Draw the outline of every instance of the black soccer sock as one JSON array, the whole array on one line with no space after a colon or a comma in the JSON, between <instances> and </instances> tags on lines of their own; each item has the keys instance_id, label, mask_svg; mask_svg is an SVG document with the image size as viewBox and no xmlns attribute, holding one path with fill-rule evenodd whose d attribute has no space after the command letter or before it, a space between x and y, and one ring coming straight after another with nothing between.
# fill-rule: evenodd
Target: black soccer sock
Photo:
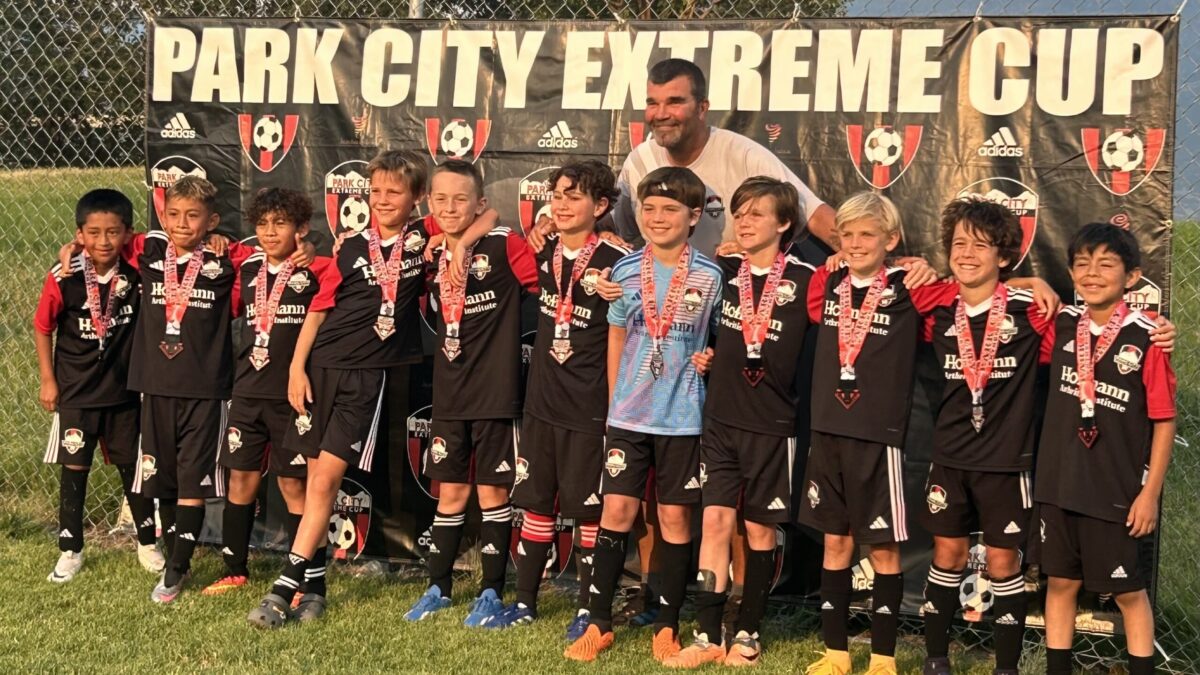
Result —
<instances>
[{"instance_id":1,"label":"black soccer sock","mask_svg":"<svg viewBox=\"0 0 1200 675\"><path fill-rule=\"evenodd\" d=\"M946 570L931 564L925 589L925 603L923 607L926 650L928 658L944 658L948 657L950 627L960 606L959 587L964 570Z\"/></svg>"},{"instance_id":2,"label":"black soccer sock","mask_svg":"<svg viewBox=\"0 0 1200 675\"><path fill-rule=\"evenodd\" d=\"M156 541L153 500L133 491L136 467L132 464L121 464L116 466L122 482L125 497L135 524L137 541L141 545L153 545Z\"/></svg>"},{"instance_id":3,"label":"black soccer sock","mask_svg":"<svg viewBox=\"0 0 1200 675\"><path fill-rule=\"evenodd\" d=\"M655 543L660 547L658 557L662 569L661 590L659 598L660 612L654 626L655 632L664 627L671 627L678 636L679 628L679 614L686 595L692 549L691 543L675 544L663 541Z\"/></svg>"},{"instance_id":4,"label":"black soccer sock","mask_svg":"<svg viewBox=\"0 0 1200 675\"><path fill-rule=\"evenodd\" d=\"M58 542L60 551L80 552L83 547L83 524L84 508L89 472L85 470L72 470L65 465L61 467Z\"/></svg>"},{"instance_id":5,"label":"black soccer sock","mask_svg":"<svg viewBox=\"0 0 1200 675\"><path fill-rule=\"evenodd\" d=\"M612 605L617 586L625 561L628 533L601 528L597 534L593 556L594 561L589 590L590 624L595 625L604 633L612 632Z\"/></svg>"},{"instance_id":6,"label":"black soccer sock","mask_svg":"<svg viewBox=\"0 0 1200 675\"><path fill-rule=\"evenodd\" d=\"M1027 603L1023 574L1019 573L1002 579L992 579L991 584L994 600L992 610L994 621L993 627L997 669L1016 671L1020 659L1027 609Z\"/></svg>"},{"instance_id":7,"label":"black soccer sock","mask_svg":"<svg viewBox=\"0 0 1200 675\"><path fill-rule=\"evenodd\" d=\"M507 503L500 506L481 510L480 542L482 575L480 589L480 594L491 588L499 597L503 597L512 531L512 505Z\"/></svg>"},{"instance_id":8,"label":"black soccer sock","mask_svg":"<svg viewBox=\"0 0 1200 675\"><path fill-rule=\"evenodd\" d=\"M254 508L254 504L242 505L226 502L222 516L222 539L223 543L222 552L226 574L238 576L249 576L247 564L249 543Z\"/></svg>"},{"instance_id":9,"label":"black soccer sock","mask_svg":"<svg viewBox=\"0 0 1200 675\"><path fill-rule=\"evenodd\" d=\"M518 547L517 568L516 602L526 606L536 615L538 592L553 539L555 520L553 516L527 512L524 518Z\"/></svg>"},{"instance_id":10,"label":"black soccer sock","mask_svg":"<svg viewBox=\"0 0 1200 675\"><path fill-rule=\"evenodd\" d=\"M1127 653L1129 666L1129 675L1152 675L1154 672L1154 656L1138 657Z\"/></svg>"},{"instance_id":11,"label":"black soccer sock","mask_svg":"<svg viewBox=\"0 0 1200 675\"><path fill-rule=\"evenodd\" d=\"M431 542L427 566L432 586L438 586L443 597L451 597L453 580L452 575L454 563L457 557L465 521L465 512L454 514L446 514L439 511L435 513L431 531Z\"/></svg>"},{"instance_id":12,"label":"black soccer sock","mask_svg":"<svg viewBox=\"0 0 1200 675\"><path fill-rule=\"evenodd\" d=\"M189 570L192 557L203 526L205 506L184 506L177 506L177 514L175 544L169 561L166 568L164 582L167 587L176 585Z\"/></svg>"},{"instance_id":13,"label":"black soccer sock","mask_svg":"<svg viewBox=\"0 0 1200 675\"><path fill-rule=\"evenodd\" d=\"M322 541L318 546L304 573L303 591L307 594L327 595L326 575L327 567L327 556L328 546L326 541Z\"/></svg>"},{"instance_id":14,"label":"black soccer sock","mask_svg":"<svg viewBox=\"0 0 1200 675\"><path fill-rule=\"evenodd\" d=\"M736 626L738 631L744 631L753 636L759 632L762 619L765 613L767 601L775 571L775 550L765 551L750 550L747 555L743 594Z\"/></svg>"},{"instance_id":15,"label":"black soccer sock","mask_svg":"<svg viewBox=\"0 0 1200 675\"><path fill-rule=\"evenodd\" d=\"M895 655L897 636L898 615L903 593L902 574L883 574L876 572L874 579L872 599L871 653L891 657Z\"/></svg>"},{"instance_id":16,"label":"black soccer sock","mask_svg":"<svg viewBox=\"0 0 1200 675\"><path fill-rule=\"evenodd\" d=\"M584 610L588 609L590 593L588 589L591 582L593 568L595 544L599 526L597 522L579 523L578 530L579 543L574 549L575 560L579 587L578 592L578 602L577 609Z\"/></svg>"},{"instance_id":17,"label":"black soccer sock","mask_svg":"<svg viewBox=\"0 0 1200 675\"><path fill-rule=\"evenodd\" d=\"M696 617L699 625L699 630L711 644L723 645L722 616L727 597L727 592L705 591L701 590L696 593L695 600ZM729 636L731 640L733 636Z\"/></svg>"},{"instance_id":18,"label":"black soccer sock","mask_svg":"<svg viewBox=\"0 0 1200 675\"><path fill-rule=\"evenodd\" d=\"M173 499L160 499L158 501L158 510L164 549L165 557L169 560L173 554L175 541L177 513L177 500Z\"/></svg>"},{"instance_id":19,"label":"black soccer sock","mask_svg":"<svg viewBox=\"0 0 1200 675\"><path fill-rule=\"evenodd\" d=\"M822 601L821 614L822 632L826 648L830 650L848 651L848 624L852 577L850 568L831 570L822 568L820 597Z\"/></svg>"},{"instance_id":20,"label":"black soccer sock","mask_svg":"<svg viewBox=\"0 0 1200 675\"><path fill-rule=\"evenodd\" d=\"M1073 670L1072 665L1072 649L1061 649L1047 648L1047 675L1071 675Z\"/></svg>"},{"instance_id":21,"label":"black soccer sock","mask_svg":"<svg viewBox=\"0 0 1200 675\"><path fill-rule=\"evenodd\" d=\"M304 579L309 560L293 552L289 552L286 559L284 570L274 583L270 592L284 599L284 603L290 603L300 584Z\"/></svg>"},{"instance_id":22,"label":"black soccer sock","mask_svg":"<svg viewBox=\"0 0 1200 675\"><path fill-rule=\"evenodd\" d=\"M301 520L303 514L289 513L288 511L283 518L283 525L289 550L293 547Z\"/></svg>"}]
</instances>

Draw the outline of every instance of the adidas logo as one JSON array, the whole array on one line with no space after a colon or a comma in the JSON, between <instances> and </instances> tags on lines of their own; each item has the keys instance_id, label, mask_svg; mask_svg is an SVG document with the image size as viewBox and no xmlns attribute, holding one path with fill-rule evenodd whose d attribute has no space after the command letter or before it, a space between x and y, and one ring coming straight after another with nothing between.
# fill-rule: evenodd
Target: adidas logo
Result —
<instances>
[{"instance_id":1,"label":"adidas logo","mask_svg":"<svg viewBox=\"0 0 1200 675\"><path fill-rule=\"evenodd\" d=\"M72 534L69 530L64 528L58 535L59 538L69 539L74 538Z\"/></svg>"},{"instance_id":2,"label":"adidas logo","mask_svg":"<svg viewBox=\"0 0 1200 675\"><path fill-rule=\"evenodd\" d=\"M1017 141L1009 127L1003 126L988 139L987 139L978 150L978 155L982 157L1010 157L1019 158L1024 156L1024 150Z\"/></svg>"},{"instance_id":3,"label":"adidas logo","mask_svg":"<svg viewBox=\"0 0 1200 675\"><path fill-rule=\"evenodd\" d=\"M1013 521L1011 521L1004 530L1004 534L1015 534L1021 532L1021 528Z\"/></svg>"},{"instance_id":4,"label":"adidas logo","mask_svg":"<svg viewBox=\"0 0 1200 675\"><path fill-rule=\"evenodd\" d=\"M1074 338L1067 343L1063 346L1063 351L1069 353L1075 353L1075 343Z\"/></svg>"},{"instance_id":5,"label":"adidas logo","mask_svg":"<svg viewBox=\"0 0 1200 675\"><path fill-rule=\"evenodd\" d=\"M180 534L178 538L189 541L195 541L195 536L190 532L185 532Z\"/></svg>"},{"instance_id":6,"label":"adidas logo","mask_svg":"<svg viewBox=\"0 0 1200 675\"><path fill-rule=\"evenodd\" d=\"M481 552L487 555L496 555L500 554L498 550L493 544L489 543L484 546Z\"/></svg>"},{"instance_id":7,"label":"adidas logo","mask_svg":"<svg viewBox=\"0 0 1200 675\"><path fill-rule=\"evenodd\" d=\"M202 481L201 480L200 486L204 487L207 486L212 486L212 479L210 475L206 475Z\"/></svg>"},{"instance_id":8,"label":"adidas logo","mask_svg":"<svg viewBox=\"0 0 1200 675\"><path fill-rule=\"evenodd\" d=\"M227 555L231 556L234 555L232 551L228 546L224 546L220 551L222 555Z\"/></svg>"},{"instance_id":9,"label":"adidas logo","mask_svg":"<svg viewBox=\"0 0 1200 675\"><path fill-rule=\"evenodd\" d=\"M440 549L436 546L436 544L431 543L429 547L429 552L432 554L440 553Z\"/></svg>"},{"instance_id":10,"label":"adidas logo","mask_svg":"<svg viewBox=\"0 0 1200 675\"><path fill-rule=\"evenodd\" d=\"M875 614L889 615L893 614L889 607L885 605L875 610Z\"/></svg>"},{"instance_id":11,"label":"adidas logo","mask_svg":"<svg viewBox=\"0 0 1200 675\"><path fill-rule=\"evenodd\" d=\"M874 530L879 530L886 529L889 527L886 521L880 515L870 524L869 529Z\"/></svg>"},{"instance_id":12,"label":"adidas logo","mask_svg":"<svg viewBox=\"0 0 1200 675\"><path fill-rule=\"evenodd\" d=\"M293 553L288 553L288 559L290 564L295 565L299 564L305 560L304 558L298 555Z\"/></svg>"},{"instance_id":13,"label":"adidas logo","mask_svg":"<svg viewBox=\"0 0 1200 675\"><path fill-rule=\"evenodd\" d=\"M821 610L832 610L835 608L834 607L829 601L825 601L821 606Z\"/></svg>"},{"instance_id":14,"label":"adidas logo","mask_svg":"<svg viewBox=\"0 0 1200 675\"><path fill-rule=\"evenodd\" d=\"M523 556L527 555L523 545L523 541L518 543L518 547L517 551L518 555Z\"/></svg>"},{"instance_id":15,"label":"adidas logo","mask_svg":"<svg viewBox=\"0 0 1200 675\"><path fill-rule=\"evenodd\" d=\"M574 138L566 122L561 120L542 135L537 144L539 148L560 149L574 149L578 147L578 140Z\"/></svg>"},{"instance_id":16,"label":"adidas logo","mask_svg":"<svg viewBox=\"0 0 1200 675\"><path fill-rule=\"evenodd\" d=\"M549 272L548 262L544 261L541 263L540 270L543 272Z\"/></svg>"},{"instance_id":17,"label":"adidas logo","mask_svg":"<svg viewBox=\"0 0 1200 675\"><path fill-rule=\"evenodd\" d=\"M1111 573L1110 578L1117 579L1124 579L1128 578L1128 576L1122 565L1118 567Z\"/></svg>"},{"instance_id":18,"label":"adidas logo","mask_svg":"<svg viewBox=\"0 0 1200 675\"><path fill-rule=\"evenodd\" d=\"M153 517L149 517L141 523L140 527L149 527L154 525L154 521Z\"/></svg>"},{"instance_id":19,"label":"adidas logo","mask_svg":"<svg viewBox=\"0 0 1200 675\"><path fill-rule=\"evenodd\" d=\"M356 269L370 265L367 260L360 256L358 257L353 266L354 269Z\"/></svg>"},{"instance_id":20,"label":"adidas logo","mask_svg":"<svg viewBox=\"0 0 1200 675\"><path fill-rule=\"evenodd\" d=\"M670 606L669 603L665 597L661 596L659 596L659 602L661 606Z\"/></svg>"},{"instance_id":21,"label":"adidas logo","mask_svg":"<svg viewBox=\"0 0 1200 675\"><path fill-rule=\"evenodd\" d=\"M357 453L361 453L362 441L357 441L351 445L351 450Z\"/></svg>"},{"instance_id":22,"label":"adidas logo","mask_svg":"<svg viewBox=\"0 0 1200 675\"><path fill-rule=\"evenodd\" d=\"M1006 613L1005 615L995 620L995 624L1008 625L1015 625L1018 623L1016 619L1010 613Z\"/></svg>"},{"instance_id":23,"label":"adidas logo","mask_svg":"<svg viewBox=\"0 0 1200 675\"><path fill-rule=\"evenodd\" d=\"M290 465L297 466L301 466L307 464L304 456L298 454L291 460Z\"/></svg>"},{"instance_id":24,"label":"adidas logo","mask_svg":"<svg viewBox=\"0 0 1200 675\"><path fill-rule=\"evenodd\" d=\"M784 510L786 507L781 498L777 497L767 506L768 510Z\"/></svg>"},{"instance_id":25,"label":"adidas logo","mask_svg":"<svg viewBox=\"0 0 1200 675\"><path fill-rule=\"evenodd\" d=\"M584 503L585 506L599 505L601 502L597 495L593 492Z\"/></svg>"},{"instance_id":26,"label":"adidas logo","mask_svg":"<svg viewBox=\"0 0 1200 675\"><path fill-rule=\"evenodd\" d=\"M932 602L926 601L921 609L921 613L928 615L932 614L933 615L939 614L938 610L935 607Z\"/></svg>"},{"instance_id":27,"label":"adidas logo","mask_svg":"<svg viewBox=\"0 0 1200 675\"><path fill-rule=\"evenodd\" d=\"M685 486L685 490L698 489L702 486L699 481L696 477L692 477Z\"/></svg>"},{"instance_id":28,"label":"adidas logo","mask_svg":"<svg viewBox=\"0 0 1200 675\"><path fill-rule=\"evenodd\" d=\"M168 121L160 132L160 136L165 139L194 139L198 136L190 124L184 114L178 113Z\"/></svg>"},{"instance_id":29,"label":"adidas logo","mask_svg":"<svg viewBox=\"0 0 1200 675\"><path fill-rule=\"evenodd\" d=\"M510 471L511 469L510 465L509 465L506 460L500 463L495 469L495 472L500 473Z\"/></svg>"}]
</instances>

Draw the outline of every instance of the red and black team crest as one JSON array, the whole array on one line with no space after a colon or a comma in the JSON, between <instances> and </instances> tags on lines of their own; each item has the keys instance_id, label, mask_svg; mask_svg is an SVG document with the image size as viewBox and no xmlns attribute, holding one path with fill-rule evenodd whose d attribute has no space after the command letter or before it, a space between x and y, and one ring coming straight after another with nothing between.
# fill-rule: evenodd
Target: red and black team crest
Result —
<instances>
[{"instance_id":1,"label":"red and black team crest","mask_svg":"<svg viewBox=\"0 0 1200 675\"><path fill-rule=\"evenodd\" d=\"M486 146L490 134L491 120L485 119L476 120L473 125L464 119L458 118L452 119L443 126L440 118L425 118L427 148L436 163L440 154L452 159L460 159L474 163L479 157Z\"/></svg>"},{"instance_id":2,"label":"red and black team crest","mask_svg":"<svg viewBox=\"0 0 1200 675\"><path fill-rule=\"evenodd\" d=\"M538 169L530 173L519 181L518 203L520 220L523 232L527 234L542 215L549 217L551 208L550 201L553 188L549 183L549 178L559 167L555 166Z\"/></svg>"},{"instance_id":3,"label":"red and black team crest","mask_svg":"<svg viewBox=\"0 0 1200 675\"><path fill-rule=\"evenodd\" d=\"M1030 187L1014 179L1002 177L991 177L970 184L960 190L955 197L960 198L974 195L1005 206L1018 216L1022 230L1022 240L1019 259L1013 266L1014 268L1024 260L1030 249L1036 233L1040 198Z\"/></svg>"},{"instance_id":4,"label":"red and black team crest","mask_svg":"<svg viewBox=\"0 0 1200 675\"><path fill-rule=\"evenodd\" d=\"M423 460L432 437L432 406L426 406L419 409L407 418L407 447L408 463L415 482L419 485L426 496L432 500L437 500L439 496L438 483L427 478L423 471Z\"/></svg>"},{"instance_id":5,"label":"red and black team crest","mask_svg":"<svg viewBox=\"0 0 1200 675\"><path fill-rule=\"evenodd\" d=\"M1082 130L1081 135L1084 154L1090 171L1102 187L1117 196L1127 195L1141 186L1155 169L1163 153L1166 133L1164 128L1148 128L1143 135L1131 129L1118 129L1101 139L1101 128L1089 127Z\"/></svg>"},{"instance_id":6,"label":"red and black team crest","mask_svg":"<svg viewBox=\"0 0 1200 675\"><path fill-rule=\"evenodd\" d=\"M863 180L877 189L884 189L896 182L907 170L918 152L923 134L923 127L919 125L904 125L903 130L889 125L876 126L864 136L865 129L864 125L846 125L847 148L856 171Z\"/></svg>"},{"instance_id":7,"label":"red and black team crest","mask_svg":"<svg viewBox=\"0 0 1200 675\"><path fill-rule=\"evenodd\" d=\"M363 485L344 477L336 497L329 523L328 540L334 546L333 555L334 559L356 559L364 550L369 530L372 507L372 497Z\"/></svg>"},{"instance_id":8,"label":"red and black team crest","mask_svg":"<svg viewBox=\"0 0 1200 675\"><path fill-rule=\"evenodd\" d=\"M337 165L326 174L324 183L325 197L325 212L331 233L335 236L348 231L361 232L370 222L371 217L368 202L370 187L370 179L367 173L367 162L362 160L350 160Z\"/></svg>"},{"instance_id":9,"label":"red and black team crest","mask_svg":"<svg viewBox=\"0 0 1200 675\"><path fill-rule=\"evenodd\" d=\"M150 190L153 209L160 225L162 224L165 205L165 191L179 179L185 176L195 176L201 178L207 178L207 174L204 168L191 158L180 155L172 155L159 160L150 168Z\"/></svg>"},{"instance_id":10,"label":"red and black team crest","mask_svg":"<svg viewBox=\"0 0 1200 675\"><path fill-rule=\"evenodd\" d=\"M284 115L282 121L275 115L267 114L256 117L250 114L238 114L238 125L241 144L243 150L252 163L262 172L271 172L283 159L291 149L295 139L299 118L297 114Z\"/></svg>"}]
</instances>

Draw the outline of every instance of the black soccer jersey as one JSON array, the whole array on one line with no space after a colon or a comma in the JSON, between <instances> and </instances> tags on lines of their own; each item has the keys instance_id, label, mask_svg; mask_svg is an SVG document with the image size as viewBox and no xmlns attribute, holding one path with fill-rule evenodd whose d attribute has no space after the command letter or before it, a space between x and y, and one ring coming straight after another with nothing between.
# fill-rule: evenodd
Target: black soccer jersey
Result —
<instances>
[{"instance_id":1,"label":"black soccer jersey","mask_svg":"<svg viewBox=\"0 0 1200 675\"><path fill-rule=\"evenodd\" d=\"M100 358L98 337L93 327L83 270L83 254L72 258L69 276L59 279L60 265L55 265L47 275L34 319L34 328L43 335L55 335L54 360L55 379L59 388L59 406L66 408L86 408L105 407L135 400L137 394L128 390L126 381L134 338L135 323L139 307L140 278L135 268L122 260L105 275L98 278L101 314L108 308L110 289L114 295L104 357Z\"/></svg>"},{"instance_id":2,"label":"black soccer jersey","mask_svg":"<svg viewBox=\"0 0 1200 675\"><path fill-rule=\"evenodd\" d=\"M581 278L571 290L574 305L570 332L571 356L562 364L550 353L555 331L555 314L558 303L558 291L553 272L553 258L558 239L553 235L536 257L539 288L537 332L530 365L524 412L556 426L587 433L604 434L607 413L607 369L608 303L597 293L595 282L606 268L610 268L630 251L603 240L599 241ZM564 252L560 284L565 288L570 283L574 261L579 252Z\"/></svg>"},{"instance_id":3,"label":"black soccer jersey","mask_svg":"<svg viewBox=\"0 0 1200 675\"><path fill-rule=\"evenodd\" d=\"M236 376L233 393L240 397L262 399L287 399L289 368L299 335L309 307L319 291L322 277L328 278L333 262L331 258L317 257L308 268L295 268L290 275L280 298L273 326L269 334L268 362L261 370L254 367L250 358L255 341L255 305L257 276L263 264L267 264L265 254L260 252L249 257L241 266L239 284L239 301L241 314L246 319L241 329L240 349L236 356ZM266 292L268 299L277 279L277 269L268 266Z\"/></svg>"},{"instance_id":4,"label":"black soccer jersey","mask_svg":"<svg viewBox=\"0 0 1200 675\"><path fill-rule=\"evenodd\" d=\"M382 368L419 362L422 358L420 315L420 298L425 286L423 254L429 237L438 231L429 218L421 218L409 224L400 242L398 236L381 242L382 257L387 261L395 244L403 247L394 313L395 332L382 341L376 332L375 326L383 299L371 262L366 231L348 236L343 240L330 269L330 283L322 280L320 292L310 306L310 311L329 311L319 331L310 357L311 364L325 368L348 369Z\"/></svg>"},{"instance_id":5,"label":"black soccer jersey","mask_svg":"<svg viewBox=\"0 0 1200 675\"><path fill-rule=\"evenodd\" d=\"M174 358L168 359L160 349L165 333L166 321L163 265L167 245L171 245L165 232L154 231L143 235L137 235L131 247L143 282L140 312L129 378L129 388L146 394L189 399L229 399L232 391L233 369L231 330L233 298L237 267L252 249L238 244L231 245L228 256L218 256L206 248L197 249L196 253L205 257L196 281L181 325L182 351ZM191 253L177 259L178 277L182 282Z\"/></svg>"},{"instance_id":6,"label":"black soccer jersey","mask_svg":"<svg viewBox=\"0 0 1200 675\"><path fill-rule=\"evenodd\" d=\"M507 227L497 227L478 241L472 251L465 291L465 304L459 330L460 353L450 361L445 352L446 327L441 311L439 292L441 280L433 273L430 285L430 312L435 318L438 333L435 342L433 388L433 414L435 419L456 420L506 419L520 416L522 405L520 393L521 352L520 333L520 306L523 289L536 293L538 279L536 265L524 239ZM431 266L435 273L442 249L438 248Z\"/></svg>"},{"instance_id":7,"label":"black soccer jersey","mask_svg":"<svg viewBox=\"0 0 1200 675\"><path fill-rule=\"evenodd\" d=\"M903 285L906 273L902 268L888 268L887 282L870 328L854 366L860 398L847 410L835 395L840 379L838 336L839 308L838 284L850 273L846 267L830 273L822 267L817 269L810 282L808 298L809 319L819 324L812 390L812 430L899 447L903 446L911 407L915 352L923 315L956 295L957 284L940 282L910 290ZM862 285L853 284L852 301L855 317L866 295L870 279Z\"/></svg>"},{"instance_id":8,"label":"black soccer jersey","mask_svg":"<svg viewBox=\"0 0 1200 675\"><path fill-rule=\"evenodd\" d=\"M1037 370L1040 354L1049 354L1049 343L1043 340L1049 332L1049 321L1033 300L1032 291L1010 287L993 368L983 393L984 426L977 433L972 424L972 398L961 368L955 317L960 298L935 308L926 318L925 339L931 341L942 369L945 383L935 425L933 462L953 468L975 471L1014 472L1032 469L1034 453L1034 418ZM976 356L981 352L991 299L983 306L966 308Z\"/></svg>"},{"instance_id":9,"label":"black soccer jersey","mask_svg":"<svg viewBox=\"0 0 1200 675\"><path fill-rule=\"evenodd\" d=\"M1175 376L1167 355L1151 343L1149 333L1156 324L1140 311L1129 312L1114 342L1095 367L1096 389L1095 421L1098 435L1092 448L1086 447L1077 434L1081 423L1081 407L1078 399L1075 344L1077 327L1082 308L1067 307L1060 311L1054 322L1050 386L1039 449L1035 487L1035 500L1106 521L1124 523L1131 505L1139 493L1150 454L1153 421L1175 418ZM1091 334L1093 348L1103 327L1093 324Z\"/></svg>"},{"instance_id":10,"label":"black soccer jersey","mask_svg":"<svg viewBox=\"0 0 1200 675\"><path fill-rule=\"evenodd\" d=\"M808 286L815 269L790 254L776 293L776 301L762 351L763 380L752 387L742 372L746 365L746 351L742 328L738 273L743 260L741 255L717 257L723 280L715 353L710 372L704 415L725 425L757 433L788 437L794 436L796 409L803 393L797 389L797 371L803 350L805 333L810 325L807 308ZM753 294L756 307L760 301L769 270L752 269Z\"/></svg>"}]
</instances>

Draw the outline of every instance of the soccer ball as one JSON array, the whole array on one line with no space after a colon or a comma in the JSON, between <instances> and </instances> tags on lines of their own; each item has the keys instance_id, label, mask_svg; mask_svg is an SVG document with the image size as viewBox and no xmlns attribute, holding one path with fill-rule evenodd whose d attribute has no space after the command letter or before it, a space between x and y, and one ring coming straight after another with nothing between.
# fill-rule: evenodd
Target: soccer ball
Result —
<instances>
[{"instance_id":1,"label":"soccer ball","mask_svg":"<svg viewBox=\"0 0 1200 675\"><path fill-rule=\"evenodd\" d=\"M339 514L333 514L330 520L329 531L328 536L329 542L339 549L344 550L350 549L354 544L357 538L353 521Z\"/></svg>"},{"instance_id":2,"label":"soccer ball","mask_svg":"<svg viewBox=\"0 0 1200 675\"><path fill-rule=\"evenodd\" d=\"M367 202L358 196L352 195L345 200L340 210L340 222L344 228L357 232L361 232L370 221L370 210Z\"/></svg>"},{"instance_id":3,"label":"soccer ball","mask_svg":"<svg viewBox=\"0 0 1200 675\"><path fill-rule=\"evenodd\" d=\"M964 577L960 585L959 601L965 609L982 613L987 611L992 606L993 596L990 586L990 581L977 572L972 572Z\"/></svg>"},{"instance_id":4,"label":"soccer ball","mask_svg":"<svg viewBox=\"0 0 1200 675\"><path fill-rule=\"evenodd\" d=\"M1125 131L1117 131L1107 137L1101 146L1103 159L1108 167L1117 171L1128 172L1135 170L1142 164L1144 155L1143 143L1139 137L1131 132Z\"/></svg>"},{"instance_id":5,"label":"soccer ball","mask_svg":"<svg viewBox=\"0 0 1200 675\"><path fill-rule=\"evenodd\" d=\"M279 148L281 143L283 130L281 125L278 120L273 117L263 117L256 123L253 134L253 140L255 147L264 152L272 152Z\"/></svg>"},{"instance_id":6,"label":"soccer ball","mask_svg":"<svg viewBox=\"0 0 1200 675\"><path fill-rule=\"evenodd\" d=\"M473 131L468 123L462 120L454 120L448 123L441 136L441 147L444 153L452 158L461 159L469 153L473 145Z\"/></svg>"},{"instance_id":7,"label":"soccer ball","mask_svg":"<svg viewBox=\"0 0 1200 675\"><path fill-rule=\"evenodd\" d=\"M883 166L890 166L900 159L903 148L903 138L889 127L880 127L873 130L867 137L864 148L865 155L868 161Z\"/></svg>"}]
</instances>

